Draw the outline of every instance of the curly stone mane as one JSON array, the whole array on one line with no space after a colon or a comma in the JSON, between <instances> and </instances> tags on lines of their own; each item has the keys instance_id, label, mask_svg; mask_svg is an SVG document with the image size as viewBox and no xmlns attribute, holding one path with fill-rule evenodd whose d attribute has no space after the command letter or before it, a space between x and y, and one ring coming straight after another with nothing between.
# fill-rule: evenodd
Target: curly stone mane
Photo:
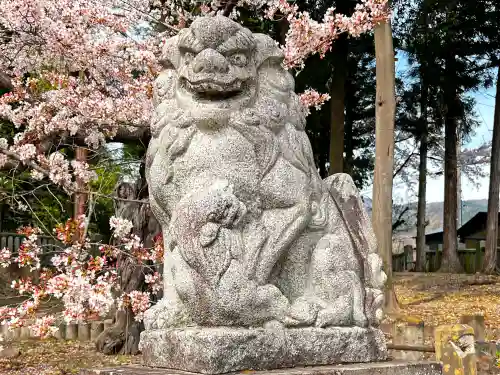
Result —
<instances>
[{"instance_id":1,"label":"curly stone mane","mask_svg":"<svg viewBox=\"0 0 500 375\"><path fill-rule=\"evenodd\" d=\"M278 153L277 134L288 125L301 131L305 130L306 118L304 108L294 90L294 81L292 76L283 66L283 54L276 44L269 36L262 34L252 34L257 46L255 60L257 73L256 78L256 91L249 105L228 113L223 117L216 117L216 121L233 127L237 130L254 145L261 170L261 179L272 166ZM152 138L146 156L146 178L150 179L150 168L157 153L162 153L162 157L167 156L166 171L164 178L165 185L171 181L174 171L172 166L176 159L183 154L197 130L196 125L197 119L193 114L191 108L181 108L176 97L176 91L179 86L179 46L180 36L175 36L166 41L163 51L162 60L164 69L155 81L153 91L153 97L155 109L151 123ZM168 221L168 214L156 204L155 197L151 196L151 205L155 215Z\"/></svg>"}]
</instances>

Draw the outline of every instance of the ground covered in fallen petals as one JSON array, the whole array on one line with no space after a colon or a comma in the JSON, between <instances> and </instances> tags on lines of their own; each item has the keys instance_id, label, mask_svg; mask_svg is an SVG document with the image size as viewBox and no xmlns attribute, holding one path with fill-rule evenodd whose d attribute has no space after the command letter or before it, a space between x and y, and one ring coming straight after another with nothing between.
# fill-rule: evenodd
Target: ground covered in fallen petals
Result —
<instances>
[{"instance_id":1,"label":"ground covered in fallen petals","mask_svg":"<svg viewBox=\"0 0 500 375\"><path fill-rule=\"evenodd\" d=\"M18 348L21 354L14 358L0 358L0 375L67 375L78 374L81 368L93 368L108 367L133 363L137 363L141 360L139 356L134 357L118 355L114 356L106 356L96 352L93 344L68 341L47 340L39 341L32 340L18 343L12 343L13 347Z\"/></svg>"},{"instance_id":2,"label":"ground covered in fallen petals","mask_svg":"<svg viewBox=\"0 0 500 375\"><path fill-rule=\"evenodd\" d=\"M422 319L427 326L458 323L463 315L479 314L484 315L489 339L500 339L500 276L442 274L402 273L395 275L395 290L401 310L401 314L411 317Z\"/></svg>"}]
</instances>

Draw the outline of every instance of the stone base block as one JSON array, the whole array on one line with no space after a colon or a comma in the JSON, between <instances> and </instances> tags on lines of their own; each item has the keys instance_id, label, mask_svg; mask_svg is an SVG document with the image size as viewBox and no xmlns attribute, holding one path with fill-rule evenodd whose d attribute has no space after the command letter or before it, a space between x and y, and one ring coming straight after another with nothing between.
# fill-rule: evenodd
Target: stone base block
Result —
<instances>
[{"instance_id":1,"label":"stone base block","mask_svg":"<svg viewBox=\"0 0 500 375\"><path fill-rule=\"evenodd\" d=\"M268 371L258 371L253 372L245 371L244 375L343 375L438 375L442 375L442 367L440 363L432 362L402 362L390 361L388 362L359 364L309 367L303 368L284 369ZM79 375L195 375L191 373L173 370L134 366L109 369L83 370Z\"/></svg>"},{"instance_id":2,"label":"stone base block","mask_svg":"<svg viewBox=\"0 0 500 375\"><path fill-rule=\"evenodd\" d=\"M265 370L294 367L384 361L387 357L387 351L383 333L379 329L354 327L344 328L336 327L324 329L318 328L272 329L252 329L221 327L211 328L197 328L192 328L146 331L141 334L140 348L143 354L143 365L159 368L165 368L204 374L220 374L243 370Z\"/></svg>"}]
</instances>

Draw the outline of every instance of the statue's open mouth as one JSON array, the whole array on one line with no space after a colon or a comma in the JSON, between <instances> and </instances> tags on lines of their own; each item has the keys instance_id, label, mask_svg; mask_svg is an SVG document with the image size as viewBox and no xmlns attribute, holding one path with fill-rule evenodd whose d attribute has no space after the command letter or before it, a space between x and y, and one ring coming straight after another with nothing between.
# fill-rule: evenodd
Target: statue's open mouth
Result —
<instances>
[{"instance_id":1,"label":"statue's open mouth","mask_svg":"<svg viewBox=\"0 0 500 375\"><path fill-rule=\"evenodd\" d=\"M247 91L245 83L237 80L229 84L217 82L213 80L203 80L195 82L190 81L184 77L181 77L179 81L181 89L193 96L195 100L208 101L222 101L232 99L236 99L243 95Z\"/></svg>"}]
</instances>

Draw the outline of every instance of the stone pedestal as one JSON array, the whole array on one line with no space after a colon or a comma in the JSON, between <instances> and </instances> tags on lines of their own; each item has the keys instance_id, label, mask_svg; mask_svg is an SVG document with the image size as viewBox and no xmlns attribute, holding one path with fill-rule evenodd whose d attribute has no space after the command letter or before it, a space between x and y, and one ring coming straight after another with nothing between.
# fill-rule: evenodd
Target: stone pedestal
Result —
<instances>
[{"instance_id":1,"label":"stone pedestal","mask_svg":"<svg viewBox=\"0 0 500 375\"><path fill-rule=\"evenodd\" d=\"M143 354L143 363L147 366L166 368L208 374L220 374L242 370L264 370L302 366L311 366L335 364L383 361L388 357L383 333L379 329L354 327L342 328L336 327L324 329L316 328L274 329L252 329L223 327L213 328L191 328L144 331L141 335L140 347Z\"/></svg>"},{"instance_id":2,"label":"stone pedestal","mask_svg":"<svg viewBox=\"0 0 500 375\"><path fill-rule=\"evenodd\" d=\"M390 361L388 362L358 364L327 366L321 366L301 368L283 369L279 370L256 372L251 372L245 371L245 375L251 373L255 375L375 375L442 375L441 364L433 362L396 362ZM174 370L162 369L157 369L139 366L128 366L118 368L87 370L82 370L79 375L194 375L191 373L183 372Z\"/></svg>"}]
</instances>

